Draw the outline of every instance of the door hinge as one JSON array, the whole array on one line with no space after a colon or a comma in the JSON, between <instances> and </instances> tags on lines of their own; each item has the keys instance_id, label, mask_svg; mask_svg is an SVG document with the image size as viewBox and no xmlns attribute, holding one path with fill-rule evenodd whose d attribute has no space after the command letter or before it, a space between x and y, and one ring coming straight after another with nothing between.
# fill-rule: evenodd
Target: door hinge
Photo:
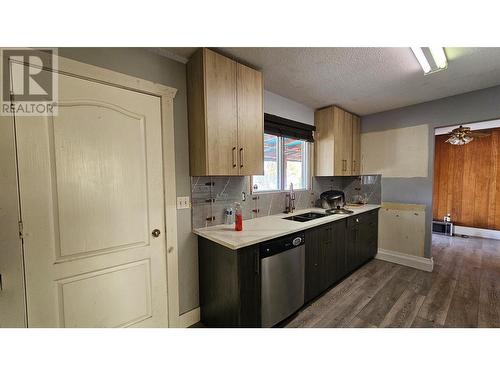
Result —
<instances>
[{"instance_id":1,"label":"door hinge","mask_svg":"<svg viewBox=\"0 0 500 375\"><path fill-rule=\"evenodd\" d=\"M20 239L23 239L23 223L24 222L20 221L18 222L19 234Z\"/></svg>"}]
</instances>

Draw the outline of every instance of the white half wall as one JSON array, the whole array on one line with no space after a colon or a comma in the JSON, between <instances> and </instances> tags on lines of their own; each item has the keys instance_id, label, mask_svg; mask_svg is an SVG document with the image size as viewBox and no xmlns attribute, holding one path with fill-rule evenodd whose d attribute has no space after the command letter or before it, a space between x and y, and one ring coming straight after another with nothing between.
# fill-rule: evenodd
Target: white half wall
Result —
<instances>
[{"instance_id":1,"label":"white half wall","mask_svg":"<svg viewBox=\"0 0 500 375\"><path fill-rule=\"evenodd\" d=\"M429 272L433 272L434 263L433 258L427 258L416 256L404 254L392 251L379 248L377 253L376 258L377 259L398 264Z\"/></svg>"},{"instance_id":2,"label":"white half wall","mask_svg":"<svg viewBox=\"0 0 500 375\"><path fill-rule=\"evenodd\" d=\"M391 177L398 178L428 177L429 145L428 135L429 131L427 124L409 127L362 133L361 136L361 170L362 174L381 174L385 178Z\"/></svg>"},{"instance_id":3,"label":"white half wall","mask_svg":"<svg viewBox=\"0 0 500 375\"><path fill-rule=\"evenodd\" d=\"M411 204L406 204L387 202L382 202L382 206L379 212L379 232L378 247L391 252L419 257L424 257L425 241L425 205Z\"/></svg>"}]
</instances>

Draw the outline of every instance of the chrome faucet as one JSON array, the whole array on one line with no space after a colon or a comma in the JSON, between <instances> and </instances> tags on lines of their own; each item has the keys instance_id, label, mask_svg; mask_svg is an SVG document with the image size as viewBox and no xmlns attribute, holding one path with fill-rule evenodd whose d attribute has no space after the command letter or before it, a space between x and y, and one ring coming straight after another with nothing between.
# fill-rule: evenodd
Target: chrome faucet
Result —
<instances>
[{"instance_id":1,"label":"chrome faucet","mask_svg":"<svg viewBox=\"0 0 500 375\"><path fill-rule=\"evenodd\" d=\"M295 209L295 193L293 187L293 183L290 183L290 191L285 196L285 213L293 213Z\"/></svg>"}]
</instances>

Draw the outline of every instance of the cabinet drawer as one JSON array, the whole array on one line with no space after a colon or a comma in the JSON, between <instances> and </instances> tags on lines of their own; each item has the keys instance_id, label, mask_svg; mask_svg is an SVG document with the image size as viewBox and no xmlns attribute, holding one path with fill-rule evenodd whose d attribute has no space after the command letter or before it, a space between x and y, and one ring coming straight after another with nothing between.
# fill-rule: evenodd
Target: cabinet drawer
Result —
<instances>
[{"instance_id":1,"label":"cabinet drawer","mask_svg":"<svg viewBox=\"0 0 500 375\"><path fill-rule=\"evenodd\" d=\"M364 213L350 217L347 219L347 223L348 227L350 227L361 224L376 224L378 220L378 210L373 210L366 213Z\"/></svg>"}]
</instances>

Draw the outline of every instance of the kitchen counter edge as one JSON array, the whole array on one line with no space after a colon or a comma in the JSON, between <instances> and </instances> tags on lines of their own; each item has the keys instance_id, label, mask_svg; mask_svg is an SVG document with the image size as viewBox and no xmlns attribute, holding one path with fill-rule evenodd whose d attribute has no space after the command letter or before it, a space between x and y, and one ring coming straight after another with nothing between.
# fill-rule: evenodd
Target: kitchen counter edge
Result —
<instances>
[{"instance_id":1,"label":"kitchen counter edge","mask_svg":"<svg viewBox=\"0 0 500 375\"><path fill-rule=\"evenodd\" d=\"M317 208L313 208L297 210L292 214L281 214L266 216L258 218L245 220L243 223L243 232L237 232L232 229L235 225L218 225L210 227L194 229L191 231L195 234L219 244L232 250L236 250L263 242L319 226L335 221L349 218L373 210L379 209L381 205L370 204L360 207L348 207L355 213L347 215L330 215L322 218L316 219L301 223L289 221L283 223L284 227L288 223L293 224L287 229L271 234L264 234L246 241L231 241L222 237L230 235L233 236L245 236L245 224L254 224L259 221L267 220L283 220L284 217L298 215L307 212L319 212L323 213L325 210Z\"/></svg>"}]
</instances>

